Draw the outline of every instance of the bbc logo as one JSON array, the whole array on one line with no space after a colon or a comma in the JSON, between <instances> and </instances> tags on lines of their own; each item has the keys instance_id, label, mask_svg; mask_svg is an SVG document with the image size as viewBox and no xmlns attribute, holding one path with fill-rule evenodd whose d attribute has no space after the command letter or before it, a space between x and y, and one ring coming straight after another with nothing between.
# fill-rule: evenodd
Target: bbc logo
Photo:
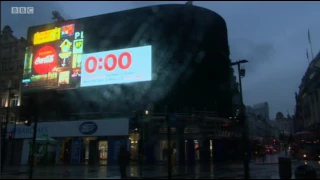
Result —
<instances>
[{"instance_id":1,"label":"bbc logo","mask_svg":"<svg viewBox=\"0 0 320 180\"><path fill-rule=\"evenodd\" d=\"M11 7L11 14L34 14L34 7Z\"/></svg>"}]
</instances>

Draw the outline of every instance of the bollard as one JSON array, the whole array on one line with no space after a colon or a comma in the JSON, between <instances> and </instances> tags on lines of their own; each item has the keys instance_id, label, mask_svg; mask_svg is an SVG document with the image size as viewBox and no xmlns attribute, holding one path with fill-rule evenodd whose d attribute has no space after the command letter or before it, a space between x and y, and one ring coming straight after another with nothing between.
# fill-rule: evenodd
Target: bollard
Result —
<instances>
[{"instance_id":1,"label":"bollard","mask_svg":"<svg viewBox=\"0 0 320 180\"><path fill-rule=\"evenodd\" d=\"M298 179L317 179L317 174L316 170L312 167L308 165L301 165L297 167L295 171L295 178Z\"/></svg>"},{"instance_id":2,"label":"bollard","mask_svg":"<svg viewBox=\"0 0 320 180\"><path fill-rule=\"evenodd\" d=\"M67 170L62 173L62 177L65 178L70 176L70 172Z\"/></svg>"},{"instance_id":3,"label":"bollard","mask_svg":"<svg viewBox=\"0 0 320 180\"><path fill-rule=\"evenodd\" d=\"M292 175L291 158L289 157L280 157L278 158L279 170L279 175L280 179L291 179Z\"/></svg>"}]
</instances>

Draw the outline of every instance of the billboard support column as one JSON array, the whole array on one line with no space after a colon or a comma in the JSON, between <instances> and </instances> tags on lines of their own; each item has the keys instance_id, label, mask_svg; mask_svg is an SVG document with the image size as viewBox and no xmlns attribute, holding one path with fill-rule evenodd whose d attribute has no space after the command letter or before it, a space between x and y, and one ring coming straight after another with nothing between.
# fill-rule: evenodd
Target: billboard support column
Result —
<instances>
[{"instance_id":1,"label":"billboard support column","mask_svg":"<svg viewBox=\"0 0 320 180\"><path fill-rule=\"evenodd\" d=\"M171 143L171 131L170 122L167 110L167 105L165 108L165 114L167 125L167 139L168 153L167 157L168 163L167 161L168 171L168 179L171 179L172 177L172 169L171 165L172 165L171 163L172 159L171 161L172 156Z\"/></svg>"},{"instance_id":2,"label":"billboard support column","mask_svg":"<svg viewBox=\"0 0 320 180\"><path fill-rule=\"evenodd\" d=\"M29 179L32 179L34 166L35 162L34 159L35 161L35 157L36 141L37 133L38 117L39 119L38 110L38 103L36 99L34 106L35 104L34 113L34 124L32 140L32 150L30 158L31 158L29 166L29 176L28 174Z\"/></svg>"},{"instance_id":3,"label":"billboard support column","mask_svg":"<svg viewBox=\"0 0 320 180\"><path fill-rule=\"evenodd\" d=\"M10 157L11 161L11 167L13 164L14 153L15 151L14 152L15 144L16 140L15 142L16 138L15 139L16 131L17 118L15 117L13 133L13 139L12 137L13 141L12 139L11 150L11 159Z\"/></svg>"}]
</instances>

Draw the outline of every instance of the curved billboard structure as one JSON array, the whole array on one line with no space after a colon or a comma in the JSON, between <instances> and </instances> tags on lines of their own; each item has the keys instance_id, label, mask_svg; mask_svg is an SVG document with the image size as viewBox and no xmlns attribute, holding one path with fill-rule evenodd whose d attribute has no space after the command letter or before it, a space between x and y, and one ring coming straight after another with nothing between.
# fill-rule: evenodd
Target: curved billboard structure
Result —
<instances>
[{"instance_id":1,"label":"curved billboard structure","mask_svg":"<svg viewBox=\"0 0 320 180\"><path fill-rule=\"evenodd\" d=\"M159 5L112 13L38 26L30 27L28 31L28 41L29 45L25 58L23 89L25 94L34 95L46 94L47 100L42 101L51 103L50 107L42 106L42 112L47 112L57 108L65 115L82 112L122 112L140 109L152 109L157 112L163 112L165 105L169 104L177 109L187 111L193 108L219 112L219 116L230 116L232 104L231 87L231 74L226 22L219 15L209 10L195 6L179 5ZM68 90L60 91L57 96L57 90Z\"/></svg>"}]
</instances>

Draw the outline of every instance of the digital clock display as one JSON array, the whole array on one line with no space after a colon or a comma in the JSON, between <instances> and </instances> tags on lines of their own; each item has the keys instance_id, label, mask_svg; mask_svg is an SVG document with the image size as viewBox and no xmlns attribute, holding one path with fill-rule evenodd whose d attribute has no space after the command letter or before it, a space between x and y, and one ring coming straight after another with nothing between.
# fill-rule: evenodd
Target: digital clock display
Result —
<instances>
[{"instance_id":1,"label":"digital clock display","mask_svg":"<svg viewBox=\"0 0 320 180\"><path fill-rule=\"evenodd\" d=\"M82 72L81 77L81 87L95 86L113 84L119 84L137 82L146 81L150 81L152 78L152 67L151 46L144 46L140 47L108 51L87 54L83 54L81 61L82 63L81 68Z\"/></svg>"}]
</instances>

